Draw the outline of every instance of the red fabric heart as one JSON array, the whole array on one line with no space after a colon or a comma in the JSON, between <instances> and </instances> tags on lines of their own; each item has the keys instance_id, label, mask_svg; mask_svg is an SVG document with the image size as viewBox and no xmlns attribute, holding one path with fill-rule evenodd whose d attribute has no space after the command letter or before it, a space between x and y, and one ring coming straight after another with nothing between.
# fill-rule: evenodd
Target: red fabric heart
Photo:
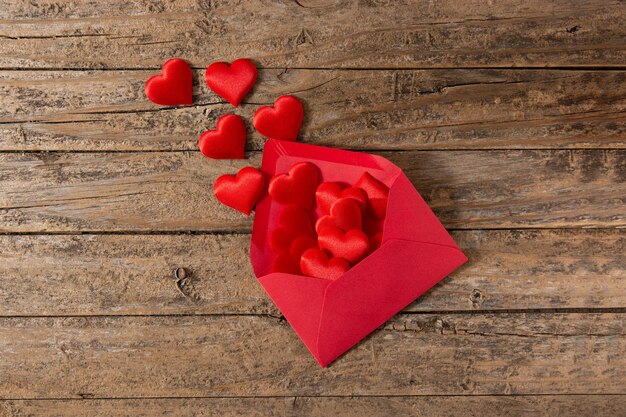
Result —
<instances>
[{"instance_id":1,"label":"red fabric heart","mask_svg":"<svg viewBox=\"0 0 626 417\"><path fill-rule=\"evenodd\" d=\"M319 180L319 175L318 168L314 165L308 162L301 162L293 165L288 173L274 176L270 181L268 189L269 194L276 202L287 205L294 204L309 210L311 206Z\"/></svg>"},{"instance_id":2,"label":"red fabric heart","mask_svg":"<svg viewBox=\"0 0 626 417\"><path fill-rule=\"evenodd\" d=\"M316 240L312 237L308 236L301 236L293 240L289 248L289 253L297 259L300 259L303 253L307 250L311 248L317 248L318 244Z\"/></svg>"},{"instance_id":3,"label":"red fabric heart","mask_svg":"<svg viewBox=\"0 0 626 417\"><path fill-rule=\"evenodd\" d=\"M323 213L328 214L333 203L340 198L347 197L354 199L363 210L365 208L367 197L364 191L358 188L352 187L342 189L339 183L333 182L324 182L317 187L316 194L316 203Z\"/></svg>"},{"instance_id":4,"label":"red fabric heart","mask_svg":"<svg viewBox=\"0 0 626 417\"><path fill-rule=\"evenodd\" d=\"M382 219L385 217L388 199L389 189L387 186L375 178L366 171L360 178L355 185L356 188L360 188L367 194L368 200L368 210L377 218Z\"/></svg>"},{"instance_id":5,"label":"red fabric heart","mask_svg":"<svg viewBox=\"0 0 626 417\"><path fill-rule=\"evenodd\" d=\"M328 225L333 225L344 231L362 228L362 212L357 202L351 198L345 197L338 200L331 206L330 215L326 215L319 218L316 224L315 228L318 234Z\"/></svg>"},{"instance_id":6,"label":"red fabric heart","mask_svg":"<svg viewBox=\"0 0 626 417\"><path fill-rule=\"evenodd\" d=\"M207 84L216 94L230 102L233 106L237 107L252 88L256 81L257 77L257 70L255 65L250 61L246 59L238 59L229 64L222 62L217 62L210 65L207 69L205 75L205 79Z\"/></svg>"},{"instance_id":7,"label":"red fabric heart","mask_svg":"<svg viewBox=\"0 0 626 417\"><path fill-rule=\"evenodd\" d=\"M217 121L215 130L208 130L201 135L198 142L199 148L203 155L215 159L244 159L245 155L246 129L244 122L239 116L232 114L228 114L223 116Z\"/></svg>"},{"instance_id":8,"label":"red fabric heart","mask_svg":"<svg viewBox=\"0 0 626 417\"><path fill-rule=\"evenodd\" d=\"M323 251L317 248L312 248L304 252L300 260L300 268L303 274L313 277L325 279L334 280L338 278L349 269L350 265L344 258L333 258L329 259Z\"/></svg>"},{"instance_id":9,"label":"red fabric heart","mask_svg":"<svg viewBox=\"0 0 626 417\"><path fill-rule=\"evenodd\" d=\"M263 135L272 139L296 141L303 118L304 112L302 104L298 99L292 96L280 96L274 103L274 107L265 106L258 109L255 113L253 119L253 123L256 129Z\"/></svg>"},{"instance_id":10,"label":"red fabric heart","mask_svg":"<svg viewBox=\"0 0 626 417\"><path fill-rule=\"evenodd\" d=\"M170 59L162 65L162 75L156 75L149 78L145 85L145 93L148 99L157 104L164 105L189 105L193 103L192 93L193 87L193 75L190 66L184 61L180 59Z\"/></svg>"},{"instance_id":11,"label":"red fabric heart","mask_svg":"<svg viewBox=\"0 0 626 417\"><path fill-rule=\"evenodd\" d=\"M299 237L307 237L314 238L314 233L310 217L308 211L301 207L296 205L289 205L280 212L278 220L278 227L272 231L270 235L269 244L273 251L278 252L288 251L293 241Z\"/></svg>"},{"instance_id":12,"label":"red fabric heart","mask_svg":"<svg viewBox=\"0 0 626 417\"><path fill-rule=\"evenodd\" d=\"M271 267L270 272L279 272L298 275L301 273L299 259L294 257L290 253L282 252L275 257Z\"/></svg>"},{"instance_id":13,"label":"red fabric heart","mask_svg":"<svg viewBox=\"0 0 626 417\"><path fill-rule=\"evenodd\" d=\"M318 241L320 248L328 250L334 257L340 257L345 259L353 265L360 261L369 251L370 244L369 239L363 231L357 229L344 232L336 227L326 227L319 232Z\"/></svg>"},{"instance_id":14,"label":"red fabric heart","mask_svg":"<svg viewBox=\"0 0 626 417\"><path fill-rule=\"evenodd\" d=\"M256 203L262 195L264 187L264 180L262 172L255 168L251 167L243 167L235 176L231 175L222 175L214 182L214 193L217 199L224 204L245 214L249 215Z\"/></svg>"}]
</instances>

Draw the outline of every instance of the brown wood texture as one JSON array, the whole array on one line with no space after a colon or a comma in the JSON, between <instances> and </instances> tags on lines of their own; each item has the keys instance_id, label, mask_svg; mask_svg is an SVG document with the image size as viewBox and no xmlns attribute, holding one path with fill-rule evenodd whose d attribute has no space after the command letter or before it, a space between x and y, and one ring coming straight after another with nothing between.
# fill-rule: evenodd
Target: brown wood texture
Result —
<instances>
[{"instance_id":1,"label":"brown wood texture","mask_svg":"<svg viewBox=\"0 0 626 417\"><path fill-rule=\"evenodd\" d=\"M253 113L261 104L271 104L279 95L296 94L308 107L300 141L317 144L352 149L472 149L539 148L626 148L626 78L623 71L465 70L391 71L359 70L270 70L260 70L259 82L245 104L236 110L208 90L202 71L195 71L195 105L189 107L163 108L146 101L143 91L145 80L157 71L0 71L0 94L5 92L6 98L0 102L0 150L195 150L200 133L213 127L220 116L233 111L250 121ZM248 150L261 150L265 140L249 124L248 135Z\"/></svg>"},{"instance_id":2,"label":"brown wood texture","mask_svg":"<svg viewBox=\"0 0 626 417\"><path fill-rule=\"evenodd\" d=\"M251 220L217 202L210 189L216 177L250 164L259 166L261 154L255 153L242 161L217 161L204 158L199 152L147 153L0 153L0 232L148 231L250 231ZM508 151L416 151L380 153L402 168L445 225L451 228L558 227L610 227L626 225L626 150L514 150Z\"/></svg>"},{"instance_id":3,"label":"brown wood texture","mask_svg":"<svg viewBox=\"0 0 626 417\"><path fill-rule=\"evenodd\" d=\"M0 318L0 390L6 398L19 399L37 398L130 397L357 395L571 394L622 394L626 388L626 341L622 314L609 313L469 314L397 315L326 369L320 368L286 322L270 316L229 316L61 318Z\"/></svg>"},{"instance_id":4,"label":"brown wood texture","mask_svg":"<svg viewBox=\"0 0 626 417\"><path fill-rule=\"evenodd\" d=\"M155 68L171 56L182 56L199 68L215 60L231 60L241 56L250 57L264 67L345 67L386 68L405 67L618 66L625 65L625 25L626 12L620 0L543 0L488 2L477 0L462 2L448 0L432 3L414 0L257 0L251 1L187 0L172 2L137 1L129 2L118 0L102 3L89 1L33 3L23 0L10 3L0 11L0 67L15 68Z\"/></svg>"},{"instance_id":5,"label":"brown wood texture","mask_svg":"<svg viewBox=\"0 0 626 417\"><path fill-rule=\"evenodd\" d=\"M279 312L254 278L248 256L250 235L116 235L28 236L0 236L0 316L101 315L218 314L267 314L279 317ZM620 308L626 305L626 265L622 259L626 250L626 229L565 230L481 230L452 232L453 237L469 258L469 262L404 310L410 312ZM185 276L174 274L183 267Z\"/></svg>"},{"instance_id":6,"label":"brown wood texture","mask_svg":"<svg viewBox=\"0 0 626 417\"><path fill-rule=\"evenodd\" d=\"M136 399L110 400L52 400L44 401L22 400L0 401L0 414L4 417L38 416L47 417L153 417L158 415L184 417L206 417L218 415L226 417L300 417L304 416L319 417L352 415L378 417L402 416L437 417L464 416L469 417L498 417L504 415L511 417L546 415L561 416L597 417L598 415L617 416L626 408L626 395L548 395L544 396L484 396L480 397L462 396L438 397L315 397L255 398Z\"/></svg>"}]
</instances>

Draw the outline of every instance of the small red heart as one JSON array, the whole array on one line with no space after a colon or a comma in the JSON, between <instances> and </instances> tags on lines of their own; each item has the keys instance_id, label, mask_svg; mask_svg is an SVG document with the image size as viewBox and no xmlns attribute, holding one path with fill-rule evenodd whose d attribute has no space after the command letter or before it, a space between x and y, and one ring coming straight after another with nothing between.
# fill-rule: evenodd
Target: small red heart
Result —
<instances>
[{"instance_id":1,"label":"small red heart","mask_svg":"<svg viewBox=\"0 0 626 417\"><path fill-rule=\"evenodd\" d=\"M162 65L162 75L156 75L149 78L145 85L145 93L148 99L157 104L164 105L189 105L193 103L192 93L193 87L193 75L190 66L184 61L180 59L170 59Z\"/></svg>"},{"instance_id":2,"label":"small red heart","mask_svg":"<svg viewBox=\"0 0 626 417\"><path fill-rule=\"evenodd\" d=\"M282 252L275 257L271 267L270 272L278 272L291 274L300 275L301 272L299 259L295 257L288 253Z\"/></svg>"},{"instance_id":3,"label":"small red heart","mask_svg":"<svg viewBox=\"0 0 626 417\"><path fill-rule=\"evenodd\" d=\"M381 246L383 233L382 232L378 232L369 238L370 246L370 251L372 252L379 248Z\"/></svg>"},{"instance_id":4,"label":"small red heart","mask_svg":"<svg viewBox=\"0 0 626 417\"><path fill-rule=\"evenodd\" d=\"M256 129L263 135L269 138L273 139L295 141L297 138L304 114L304 110L300 101L296 98L292 96L280 96L274 103L274 107L265 106L258 109L255 113L253 119L253 123Z\"/></svg>"},{"instance_id":5,"label":"small red heart","mask_svg":"<svg viewBox=\"0 0 626 417\"><path fill-rule=\"evenodd\" d=\"M273 251L278 252L288 251L293 241L299 237L314 237L314 233L309 212L301 207L296 205L289 205L280 212L278 219L278 227L272 231L270 235L269 244Z\"/></svg>"},{"instance_id":6,"label":"small red heart","mask_svg":"<svg viewBox=\"0 0 626 417\"><path fill-rule=\"evenodd\" d=\"M245 214L249 215L256 203L263 193L264 183L263 173L254 167L243 167L235 176L231 175L222 175L214 182L214 193L217 199L224 204Z\"/></svg>"},{"instance_id":7,"label":"small red heart","mask_svg":"<svg viewBox=\"0 0 626 417\"><path fill-rule=\"evenodd\" d=\"M268 193L276 202L287 205L294 204L309 210L312 204L315 193L319 180L319 173L317 167L311 163L307 162L301 162L293 165L288 173L274 176L270 181L268 189Z\"/></svg>"},{"instance_id":8,"label":"small red heart","mask_svg":"<svg viewBox=\"0 0 626 417\"><path fill-rule=\"evenodd\" d=\"M328 250L333 256L343 258L352 264L355 264L363 258L368 253L370 245L369 237L362 231L357 229L344 232L336 227L326 227L319 232L318 241L320 248Z\"/></svg>"},{"instance_id":9,"label":"small red heart","mask_svg":"<svg viewBox=\"0 0 626 417\"><path fill-rule=\"evenodd\" d=\"M244 159L245 155L246 129L244 122L239 116L232 114L228 114L223 116L217 121L215 130L208 130L201 135L198 142L199 148L203 155L215 159Z\"/></svg>"},{"instance_id":10,"label":"small red heart","mask_svg":"<svg viewBox=\"0 0 626 417\"><path fill-rule=\"evenodd\" d=\"M293 240L289 248L289 253L297 259L300 259L303 253L307 250L311 248L317 248L318 244L316 240L312 237L308 236L301 236Z\"/></svg>"},{"instance_id":11,"label":"small red heart","mask_svg":"<svg viewBox=\"0 0 626 417\"><path fill-rule=\"evenodd\" d=\"M345 197L354 199L363 210L365 208L367 197L364 191L358 188L350 187L343 189L337 182L324 182L317 187L316 194L316 201L322 212L328 214L333 203L340 198Z\"/></svg>"},{"instance_id":12,"label":"small red heart","mask_svg":"<svg viewBox=\"0 0 626 417\"><path fill-rule=\"evenodd\" d=\"M207 69L205 75L205 79L207 84L216 94L230 102L234 107L238 107L243 99L252 88L256 81L257 77L257 70L255 65L250 61L246 59L238 59L229 64L222 62L217 62L210 65Z\"/></svg>"},{"instance_id":13,"label":"small red heart","mask_svg":"<svg viewBox=\"0 0 626 417\"><path fill-rule=\"evenodd\" d=\"M361 209L358 204L353 198L345 197L338 200L331 206L330 215L321 216L316 223L315 228L318 234L328 225L333 225L344 231L362 228L362 214Z\"/></svg>"},{"instance_id":14,"label":"small red heart","mask_svg":"<svg viewBox=\"0 0 626 417\"><path fill-rule=\"evenodd\" d=\"M373 215L379 219L383 219L385 217L388 199L389 188L384 184L367 172L365 172L360 178L355 185L356 188L360 188L367 194L368 200L368 209Z\"/></svg>"},{"instance_id":15,"label":"small red heart","mask_svg":"<svg viewBox=\"0 0 626 417\"><path fill-rule=\"evenodd\" d=\"M311 248L304 252L300 260L300 268L303 274L314 277L325 279L334 280L338 278L349 269L350 265L344 258L333 258L329 259L323 251L317 248Z\"/></svg>"}]
</instances>

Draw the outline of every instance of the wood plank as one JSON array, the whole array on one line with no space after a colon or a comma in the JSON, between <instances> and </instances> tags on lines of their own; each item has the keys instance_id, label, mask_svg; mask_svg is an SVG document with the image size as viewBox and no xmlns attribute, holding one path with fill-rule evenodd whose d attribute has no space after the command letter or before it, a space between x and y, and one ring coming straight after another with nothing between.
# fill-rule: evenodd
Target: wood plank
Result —
<instances>
[{"instance_id":1,"label":"wood plank","mask_svg":"<svg viewBox=\"0 0 626 417\"><path fill-rule=\"evenodd\" d=\"M106 397L110 398L203 396L434 395L557 394L623 394L626 390L626 338L624 332L624 314L606 313L514 314L398 315L327 369L320 368L286 322L269 316L120 317L92 318L0 318L0 393L10 399Z\"/></svg>"},{"instance_id":2,"label":"wood plank","mask_svg":"<svg viewBox=\"0 0 626 417\"><path fill-rule=\"evenodd\" d=\"M261 154L253 153L247 161L210 161L197 152L159 153L132 153L58 153L0 154L0 232L146 231L250 231L251 220L216 201L210 190L215 178L249 164L259 166ZM410 151L380 153L402 168L445 225L450 228L592 227L617 227L626 225L626 150L516 151Z\"/></svg>"},{"instance_id":3,"label":"wood plank","mask_svg":"<svg viewBox=\"0 0 626 417\"><path fill-rule=\"evenodd\" d=\"M229 314L280 314L255 279L248 258L249 235L45 235L41 236L0 236L0 316L95 315ZM626 304L626 230L589 230L506 230L453 232L453 237L469 257L470 261L404 310L408 312L491 310L625 308ZM173 273L180 268L186 270L184 278Z\"/></svg>"},{"instance_id":4,"label":"wood plank","mask_svg":"<svg viewBox=\"0 0 626 417\"><path fill-rule=\"evenodd\" d=\"M169 57L178 56L187 59L200 68L215 60L230 60L242 56L251 57L264 67L414 67L607 66L623 66L625 62L624 44L626 11L620 1L593 0L582 2L559 0L501 1L494 4L476 0L460 3L447 0L431 4L416 0L393 1L321 0L281 1L197 1L183 0L163 4L145 0L133 2L117 0L103 4L84 0L65 5L55 3L41 4L24 0L12 2L0 11L0 66L15 68L156 68Z\"/></svg>"},{"instance_id":5,"label":"wood plank","mask_svg":"<svg viewBox=\"0 0 626 417\"><path fill-rule=\"evenodd\" d=\"M208 90L201 70L196 72L195 107L161 108L144 99L143 84L155 71L0 71L0 91L7 94L0 104L0 150L197 150L197 137L205 130L213 127L220 116L233 111L250 122L258 104L271 104L278 95L295 94L305 102L307 110L301 137L303 142L354 149L472 149L541 148L626 148L626 85L624 71L463 70L393 71L307 70L268 70L260 70L259 83L245 104L235 111ZM248 123L249 150L261 150L264 140Z\"/></svg>"},{"instance_id":6,"label":"wood plank","mask_svg":"<svg viewBox=\"0 0 626 417\"><path fill-rule=\"evenodd\" d=\"M551 415L574 415L582 417L616 417L626 408L626 395L558 395L554 396L489 396L479 397L463 396L441 397L295 397L273 398L219 398L92 400L20 400L0 401L0 414L7 417L35 416L44 417L152 417L159 415L175 415L179 417L202 417L218 415L225 417L253 416L264 417L278 416L283 417L325 417L329 415L382 417L414 415L436 417L462 416L473 417L493 417L505 415L512 417Z\"/></svg>"}]
</instances>

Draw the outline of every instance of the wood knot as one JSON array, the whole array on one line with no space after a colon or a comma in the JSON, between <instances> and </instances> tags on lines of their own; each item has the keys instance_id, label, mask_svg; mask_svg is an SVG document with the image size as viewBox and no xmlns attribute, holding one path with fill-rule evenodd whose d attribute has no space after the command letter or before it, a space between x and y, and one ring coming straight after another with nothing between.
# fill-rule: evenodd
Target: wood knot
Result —
<instances>
[{"instance_id":1,"label":"wood knot","mask_svg":"<svg viewBox=\"0 0 626 417\"><path fill-rule=\"evenodd\" d=\"M178 280L183 280L188 277L187 270L183 267L179 267L174 271L175 275L175 278Z\"/></svg>"},{"instance_id":2,"label":"wood knot","mask_svg":"<svg viewBox=\"0 0 626 417\"><path fill-rule=\"evenodd\" d=\"M473 308L477 308L481 306L484 302L486 298L482 292L478 289L473 289L469 299L471 303Z\"/></svg>"}]
</instances>

